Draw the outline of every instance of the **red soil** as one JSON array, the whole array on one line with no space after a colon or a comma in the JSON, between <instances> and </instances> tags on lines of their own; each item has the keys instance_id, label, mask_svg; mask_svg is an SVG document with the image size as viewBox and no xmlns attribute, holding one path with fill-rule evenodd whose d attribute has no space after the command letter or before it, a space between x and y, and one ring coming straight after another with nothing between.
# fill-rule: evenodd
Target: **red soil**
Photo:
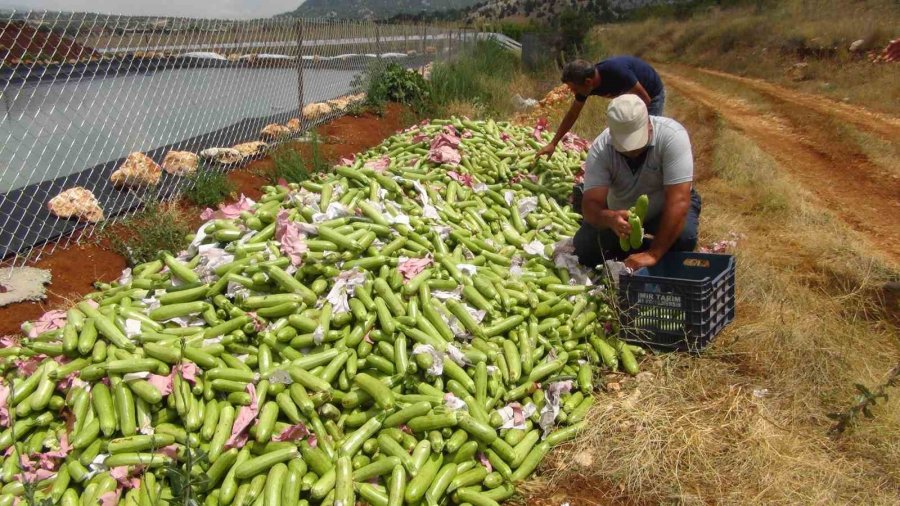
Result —
<instances>
[{"instance_id":1,"label":"red soil","mask_svg":"<svg viewBox=\"0 0 900 506\"><path fill-rule=\"evenodd\" d=\"M6 64L14 64L13 59L24 59L31 60L36 59L57 61L73 59L80 59L85 57L98 56L93 50L81 45L69 38L61 37L55 33L37 30L21 21L12 21L3 26L0 32L0 56ZM29 58L23 58L26 54Z\"/></svg>"}]
</instances>

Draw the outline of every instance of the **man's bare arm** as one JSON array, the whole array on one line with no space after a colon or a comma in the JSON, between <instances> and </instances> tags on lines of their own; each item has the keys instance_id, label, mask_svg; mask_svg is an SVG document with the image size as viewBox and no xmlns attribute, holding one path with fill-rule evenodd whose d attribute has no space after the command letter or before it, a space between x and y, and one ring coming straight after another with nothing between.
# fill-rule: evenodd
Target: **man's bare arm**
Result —
<instances>
[{"instance_id":1,"label":"man's bare arm","mask_svg":"<svg viewBox=\"0 0 900 506\"><path fill-rule=\"evenodd\" d=\"M562 121L552 141L538 152L537 156L548 155L552 154L561 140L571 129L579 117L584 106L584 102L574 100L568 111Z\"/></svg>"},{"instance_id":2,"label":"man's bare arm","mask_svg":"<svg viewBox=\"0 0 900 506\"><path fill-rule=\"evenodd\" d=\"M639 81L626 93L634 94L638 96L649 106L651 102L652 98L645 89Z\"/></svg>"},{"instance_id":3,"label":"man's bare arm","mask_svg":"<svg viewBox=\"0 0 900 506\"><path fill-rule=\"evenodd\" d=\"M590 224L597 228L606 228L611 229L620 237L627 236L630 232L630 226L627 219L627 211L616 211L608 209L607 204L608 187L594 187L585 192L582 201L582 210L584 219Z\"/></svg>"},{"instance_id":4,"label":"man's bare arm","mask_svg":"<svg viewBox=\"0 0 900 506\"><path fill-rule=\"evenodd\" d=\"M691 182L665 186L665 202L659 228L649 248L648 253L658 260L669 250L683 230L687 214L691 204Z\"/></svg>"}]
</instances>

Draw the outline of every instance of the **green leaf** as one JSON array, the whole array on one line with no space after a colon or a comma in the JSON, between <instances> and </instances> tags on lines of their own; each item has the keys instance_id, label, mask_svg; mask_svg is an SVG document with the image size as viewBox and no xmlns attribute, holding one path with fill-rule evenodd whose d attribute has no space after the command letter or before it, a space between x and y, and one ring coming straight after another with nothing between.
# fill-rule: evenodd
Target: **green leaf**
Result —
<instances>
[{"instance_id":1,"label":"green leaf","mask_svg":"<svg viewBox=\"0 0 900 506\"><path fill-rule=\"evenodd\" d=\"M859 383L854 384L854 386L859 392L867 398L871 398L872 394L868 388L864 385Z\"/></svg>"}]
</instances>

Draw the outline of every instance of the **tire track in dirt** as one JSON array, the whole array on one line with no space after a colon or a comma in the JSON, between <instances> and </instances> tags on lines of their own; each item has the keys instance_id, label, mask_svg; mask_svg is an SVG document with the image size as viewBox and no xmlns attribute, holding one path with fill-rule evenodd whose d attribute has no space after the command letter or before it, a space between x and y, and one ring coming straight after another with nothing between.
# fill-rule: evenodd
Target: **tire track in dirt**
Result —
<instances>
[{"instance_id":1,"label":"tire track in dirt","mask_svg":"<svg viewBox=\"0 0 900 506\"><path fill-rule=\"evenodd\" d=\"M696 68L695 70L708 75L729 80L751 88L760 93L781 101L804 107L821 114L834 117L863 129L877 134L890 141L895 141L900 138L900 119L853 105L844 103L820 96L793 90L764 81L740 76L706 68Z\"/></svg>"},{"instance_id":2,"label":"tire track in dirt","mask_svg":"<svg viewBox=\"0 0 900 506\"><path fill-rule=\"evenodd\" d=\"M900 180L891 177L865 157L843 146L839 138L823 139L815 123L800 124L789 116L763 114L741 99L714 90L669 69L660 72L666 83L689 99L697 102L714 111L730 125L745 134L773 158L799 182L823 202L828 209L852 228L866 234L870 239L868 243L895 263L900 263L900 250L896 247L900 240ZM848 112L833 113L820 107L815 112L829 116L839 116ZM891 127L889 122L881 122L885 128ZM808 104L794 104L804 107Z\"/></svg>"}]
</instances>

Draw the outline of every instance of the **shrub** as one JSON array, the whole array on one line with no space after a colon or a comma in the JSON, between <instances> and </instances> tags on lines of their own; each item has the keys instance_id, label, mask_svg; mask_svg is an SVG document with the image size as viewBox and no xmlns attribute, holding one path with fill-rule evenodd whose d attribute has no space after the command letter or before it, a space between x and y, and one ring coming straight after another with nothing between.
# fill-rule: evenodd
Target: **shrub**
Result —
<instances>
[{"instance_id":1,"label":"shrub","mask_svg":"<svg viewBox=\"0 0 900 506\"><path fill-rule=\"evenodd\" d=\"M406 69L397 63L379 60L372 63L364 73L356 76L351 85L356 92L363 92L367 93L366 105L377 110L382 109L387 102L395 102L405 104L417 109L427 107L429 99L429 86L422 76L414 71Z\"/></svg>"},{"instance_id":2,"label":"shrub","mask_svg":"<svg viewBox=\"0 0 900 506\"><path fill-rule=\"evenodd\" d=\"M235 185L228 179L225 173L216 170L201 166L193 175L187 177L188 186L182 191L182 195L189 201L194 204L201 207L214 207L228 198L236 189Z\"/></svg>"},{"instance_id":3,"label":"shrub","mask_svg":"<svg viewBox=\"0 0 900 506\"><path fill-rule=\"evenodd\" d=\"M193 232L184 214L172 204L163 204L154 199L149 199L141 211L122 221L120 225L104 229L99 237L109 239L113 249L125 258L131 266L156 259L160 251L178 252L188 245L187 235Z\"/></svg>"},{"instance_id":4,"label":"shrub","mask_svg":"<svg viewBox=\"0 0 900 506\"><path fill-rule=\"evenodd\" d=\"M534 21L529 20L527 21L502 21L495 25L493 24L486 27L488 31L495 31L521 42L522 39L525 33L542 30L541 26L537 25Z\"/></svg>"}]
</instances>

